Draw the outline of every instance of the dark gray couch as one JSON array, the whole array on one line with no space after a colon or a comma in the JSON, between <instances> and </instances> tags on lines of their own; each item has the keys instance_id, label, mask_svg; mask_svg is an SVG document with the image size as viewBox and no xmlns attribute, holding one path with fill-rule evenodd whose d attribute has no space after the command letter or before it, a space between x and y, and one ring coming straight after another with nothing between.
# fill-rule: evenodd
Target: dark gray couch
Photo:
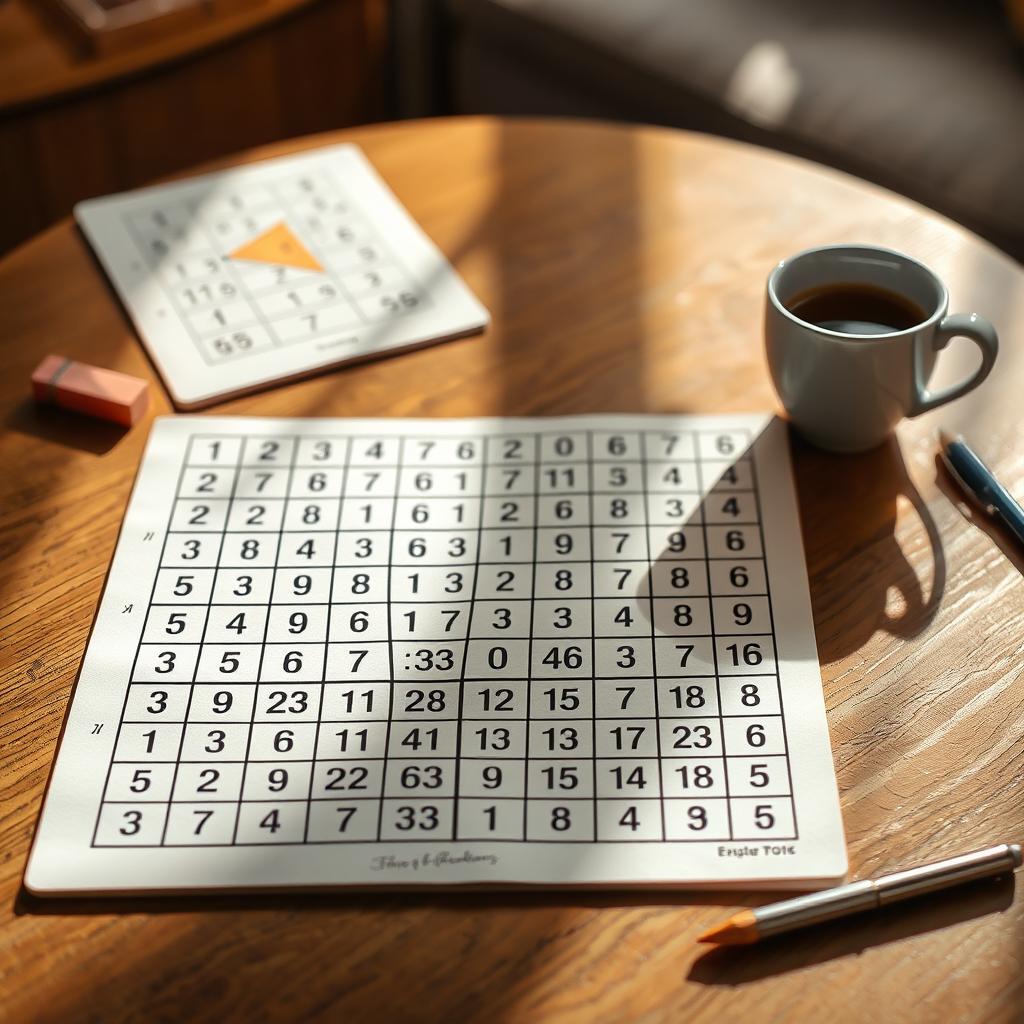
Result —
<instances>
[{"instance_id":1,"label":"dark gray couch","mask_svg":"<svg viewBox=\"0 0 1024 1024\"><path fill-rule=\"evenodd\" d=\"M1024 62L995 0L505 0L445 0L434 8L444 23L416 27L416 46L429 46L446 87L435 94L434 107L453 111L598 116L667 124L731 136L805 156L887 186L948 215L1024 260ZM423 0L408 0L418 11L423 18Z\"/></svg>"}]
</instances>

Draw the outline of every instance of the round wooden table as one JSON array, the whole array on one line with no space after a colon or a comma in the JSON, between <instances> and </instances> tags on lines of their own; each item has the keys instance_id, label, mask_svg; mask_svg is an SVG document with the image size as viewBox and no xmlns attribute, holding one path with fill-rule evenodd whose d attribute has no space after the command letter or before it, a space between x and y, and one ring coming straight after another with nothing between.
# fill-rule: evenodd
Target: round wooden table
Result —
<instances>
[{"instance_id":1,"label":"round wooden table","mask_svg":"<svg viewBox=\"0 0 1024 1024\"><path fill-rule=\"evenodd\" d=\"M777 408L762 355L761 308L765 275L779 257L814 244L856 239L900 248L933 266L949 285L954 309L985 313L1000 329L1004 348L991 379L977 392L946 410L903 425L894 443L859 457L832 457L793 442L818 646L854 878L1024 836L1024 554L989 524L969 522L936 459L935 426L962 429L1013 491L1024 493L1024 275L1009 259L948 221L875 187L788 157L678 131L579 123L463 119L352 130L249 152L243 162L342 140L356 142L493 313L489 332L224 403L211 413L316 416L444 416L612 411L707 412ZM31 404L28 377L44 353L55 352L152 379L154 414L172 411L157 378L82 237L66 221L0 262L3 406L2 610L6 647L0 721L0 976L11 1019L227 1018L468 1021L745 1020L1019 1021L1024 1003L1024 904L1006 879L732 953L696 947L693 937L737 904L764 903L766 894L439 892L42 902L20 893L20 879L62 720L147 432L146 423L126 432ZM974 355L958 352L944 359L943 378L965 373Z\"/></svg>"}]
</instances>

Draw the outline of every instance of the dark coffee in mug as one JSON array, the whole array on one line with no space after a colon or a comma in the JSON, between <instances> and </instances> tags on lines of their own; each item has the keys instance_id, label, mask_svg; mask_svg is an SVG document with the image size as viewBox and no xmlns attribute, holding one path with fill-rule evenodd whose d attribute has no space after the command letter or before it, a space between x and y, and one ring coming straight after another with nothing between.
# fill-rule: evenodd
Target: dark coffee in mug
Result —
<instances>
[{"instance_id":1,"label":"dark coffee in mug","mask_svg":"<svg viewBox=\"0 0 1024 1024\"><path fill-rule=\"evenodd\" d=\"M927 319L928 314L910 299L903 295L878 286L862 283L834 283L804 290L791 297L785 304L791 313L805 322L825 330L854 335L874 336L912 329Z\"/></svg>"}]
</instances>

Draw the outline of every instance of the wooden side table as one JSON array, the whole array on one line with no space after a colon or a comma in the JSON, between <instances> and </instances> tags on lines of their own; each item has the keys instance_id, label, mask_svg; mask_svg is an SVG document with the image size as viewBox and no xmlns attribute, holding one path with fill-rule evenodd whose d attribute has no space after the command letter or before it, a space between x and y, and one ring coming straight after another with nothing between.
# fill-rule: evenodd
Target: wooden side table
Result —
<instances>
[{"instance_id":1,"label":"wooden side table","mask_svg":"<svg viewBox=\"0 0 1024 1024\"><path fill-rule=\"evenodd\" d=\"M5 212L0 222L0 254L67 213L78 200L130 188L221 155L277 139L376 120L383 116L387 36L386 0L268 0L230 14L211 17L208 24L121 52L91 57L75 48L65 30L42 15L39 0L8 0L0 5L0 182Z\"/></svg>"},{"instance_id":2,"label":"wooden side table","mask_svg":"<svg viewBox=\"0 0 1024 1024\"><path fill-rule=\"evenodd\" d=\"M1024 578L1024 557L1004 536L969 522L954 504L958 494L936 464L935 426L964 430L1014 492L1024 492L1020 397L1024 389L1024 274L1010 260L949 222L881 190L803 162L720 140L659 129L479 118L395 125L341 132L246 153L246 160L342 141L356 142L493 313L488 333L341 371L216 406L215 413L324 416L441 416L594 412L712 412L776 407L763 359L760 319L764 278L775 260L804 246L854 238L901 248L933 266L949 285L954 308L987 314L1002 332L1003 351L992 378L978 391L940 413L903 424L895 442L860 456L834 458L794 442L795 468L818 646L854 878L1024 836ZM56 742L146 435L146 423L125 434L30 403L30 369L50 350L154 379L156 414L171 411L146 357L79 233L66 221L0 262L0 397L6 430L0 441L0 625L5 641L0 707L0 970L4 1008L11 1020L87 1019L497 1021L858 1021L1017 1024L1024 1004L1024 902L1006 879L730 953L697 948L693 938L734 905L764 903L770 894L694 892L366 892L41 903L18 889ZM953 353L942 374L964 373Z\"/></svg>"}]
</instances>

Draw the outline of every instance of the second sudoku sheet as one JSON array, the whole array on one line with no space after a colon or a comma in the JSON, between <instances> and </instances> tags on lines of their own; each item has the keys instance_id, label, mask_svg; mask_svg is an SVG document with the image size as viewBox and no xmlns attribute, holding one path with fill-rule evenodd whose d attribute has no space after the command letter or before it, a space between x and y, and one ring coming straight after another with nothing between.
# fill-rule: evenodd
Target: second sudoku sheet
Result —
<instances>
[{"instance_id":1,"label":"second sudoku sheet","mask_svg":"<svg viewBox=\"0 0 1024 1024\"><path fill-rule=\"evenodd\" d=\"M113 283L177 405L195 408L233 394L346 362L471 333L485 326L489 317L450 264L416 224L356 146L341 145L231 168L223 171L84 202L76 206L75 216Z\"/></svg>"}]
</instances>

